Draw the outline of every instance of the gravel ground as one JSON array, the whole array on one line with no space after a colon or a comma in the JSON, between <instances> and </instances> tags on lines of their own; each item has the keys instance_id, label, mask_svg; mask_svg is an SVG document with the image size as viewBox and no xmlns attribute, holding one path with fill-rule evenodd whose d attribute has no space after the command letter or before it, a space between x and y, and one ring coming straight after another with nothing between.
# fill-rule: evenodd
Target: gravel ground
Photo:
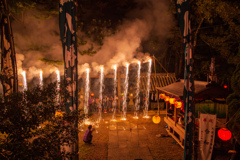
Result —
<instances>
[{"instance_id":1,"label":"gravel ground","mask_svg":"<svg viewBox=\"0 0 240 160\"><path fill-rule=\"evenodd\" d=\"M130 123L134 123L140 125L145 126L148 135L148 146L154 160L174 160L183 159L183 150L178 144L172 137L160 137L155 135L163 134L167 135L165 128L166 124L163 120L163 115L161 115L161 120L160 124L154 124L151 118L147 119L143 119L141 114L139 115L140 119L136 120L132 118L133 114L133 112L127 113L127 119ZM100 123L98 128L95 127L97 132L93 133L93 140L91 145L85 144L82 140L84 132L87 128L87 125L83 126L83 131L79 134L80 139L79 148L80 152L79 159L96 160L107 160L108 154L108 146L109 126L109 122L112 116L112 113L103 113L102 115L103 119ZM90 118L92 121L96 121L98 115L94 113ZM149 116L153 117L152 116L156 114L156 111L149 111ZM120 119L120 114L116 114L117 119Z\"/></svg>"}]
</instances>

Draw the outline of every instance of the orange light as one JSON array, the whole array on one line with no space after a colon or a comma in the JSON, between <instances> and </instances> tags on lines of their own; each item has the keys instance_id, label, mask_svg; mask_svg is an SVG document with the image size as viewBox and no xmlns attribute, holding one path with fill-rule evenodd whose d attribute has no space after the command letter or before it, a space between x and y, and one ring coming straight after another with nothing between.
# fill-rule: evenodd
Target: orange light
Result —
<instances>
[{"instance_id":1,"label":"orange light","mask_svg":"<svg viewBox=\"0 0 240 160\"><path fill-rule=\"evenodd\" d=\"M165 94L160 94L160 99L164 99L165 98Z\"/></svg>"},{"instance_id":2,"label":"orange light","mask_svg":"<svg viewBox=\"0 0 240 160\"><path fill-rule=\"evenodd\" d=\"M170 98L169 100L170 104L174 104L176 100L175 98Z\"/></svg>"},{"instance_id":3,"label":"orange light","mask_svg":"<svg viewBox=\"0 0 240 160\"><path fill-rule=\"evenodd\" d=\"M91 93L91 96L94 96L94 93Z\"/></svg>"},{"instance_id":4,"label":"orange light","mask_svg":"<svg viewBox=\"0 0 240 160\"><path fill-rule=\"evenodd\" d=\"M169 96L165 96L164 100L166 101L164 102L169 102L170 97Z\"/></svg>"},{"instance_id":5,"label":"orange light","mask_svg":"<svg viewBox=\"0 0 240 160\"><path fill-rule=\"evenodd\" d=\"M181 108L182 106L182 102L180 102L176 101L174 104L175 107L177 108Z\"/></svg>"},{"instance_id":6,"label":"orange light","mask_svg":"<svg viewBox=\"0 0 240 160\"><path fill-rule=\"evenodd\" d=\"M152 117L153 122L156 124L160 123L161 120L160 116L156 115Z\"/></svg>"}]
</instances>

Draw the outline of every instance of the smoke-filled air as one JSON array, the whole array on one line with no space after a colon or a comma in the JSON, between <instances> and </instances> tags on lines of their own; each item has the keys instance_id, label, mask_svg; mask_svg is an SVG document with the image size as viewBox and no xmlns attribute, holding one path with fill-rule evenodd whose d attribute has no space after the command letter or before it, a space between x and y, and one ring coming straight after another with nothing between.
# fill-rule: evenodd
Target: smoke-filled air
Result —
<instances>
[{"instance_id":1,"label":"smoke-filled air","mask_svg":"<svg viewBox=\"0 0 240 160\"><path fill-rule=\"evenodd\" d=\"M79 51L85 50L92 46L97 46L98 49L96 54L92 55L78 55L78 65L79 78L86 70L86 68L91 68L90 72L94 72L99 73L99 66L104 64L104 75L110 71L112 72L112 66L116 64L121 67L124 62L132 62L136 59L142 61L150 55L142 52L141 41L147 40L151 33L153 33L159 37L163 42L167 37L167 33L173 24L172 15L168 13L168 6L167 2L163 1L149 0L151 1L137 0L138 7L127 14L127 18L123 19L122 23L117 28L118 32L104 38L103 41L103 45L100 47L91 40L80 30L77 31L77 35L85 38L89 42L85 45L77 47ZM22 72L26 70L27 82L32 81L36 77L40 77L40 72L42 70L43 78L52 77L56 77L51 75L57 73L54 71L59 70L61 75L63 75L63 64L56 64L52 65L39 59L43 59L52 60L61 62L63 59L62 45L60 40L59 27L59 19L58 14L49 16L47 15L40 14L40 12L35 10L31 10L29 11L25 11L23 17L23 22L13 21L12 27L14 36L15 48L17 55L17 63L19 79L21 79Z\"/></svg>"}]
</instances>

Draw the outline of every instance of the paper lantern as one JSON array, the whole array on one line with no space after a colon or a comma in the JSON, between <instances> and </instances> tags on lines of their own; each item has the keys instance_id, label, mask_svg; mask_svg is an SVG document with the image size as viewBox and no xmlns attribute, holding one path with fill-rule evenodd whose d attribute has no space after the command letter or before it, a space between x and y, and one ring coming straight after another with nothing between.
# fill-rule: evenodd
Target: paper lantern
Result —
<instances>
[{"instance_id":1,"label":"paper lantern","mask_svg":"<svg viewBox=\"0 0 240 160\"><path fill-rule=\"evenodd\" d=\"M182 106L182 102L180 102L176 101L174 104L175 107L177 108L181 108Z\"/></svg>"},{"instance_id":2,"label":"paper lantern","mask_svg":"<svg viewBox=\"0 0 240 160\"><path fill-rule=\"evenodd\" d=\"M160 99L164 99L165 98L165 94L160 94Z\"/></svg>"},{"instance_id":3,"label":"paper lantern","mask_svg":"<svg viewBox=\"0 0 240 160\"><path fill-rule=\"evenodd\" d=\"M166 101L164 102L169 102L170 97L169 96L165 96L164 100Z\"/></svg>"},{"instance_id":4,"label":"paper lantern","mask_svg":"<svg viewBox=\"0 0 240 160\"><path fill-rule=\"evenodd\" d=\"M226 141L230 139L231 139L232 133L226 128L222 128L218 130L218 137L224 141Z\"/></svg>"},{"instance_id":5,"label":"paper lantern","mask_svg":"<svg viewBox=\"0 0 240 160\"><path fill-rule=\"evenodd\" d=\"M169 101L170 104L174 104L176 100L175 98L170 98Z\"/></svg>"},{"instance_id":6,"label":"paper lantern","mask_svg":"<svg viewBox=\"0 0 240 160\"><path fill-rule=\"evenodd\" d=\"M156 124L160 123L161 119L160 116L156 115L152 117L152 121Z\"/></svg>"},{"instance_id":7,"label":"paper lantern","mask_svg":"<svg viewBox=\"0 0 240 160\"><path fill-rule=\"evenodd\" d=\"M94 96L94 93L91 93L91 96Z\"/></svg>"}]
</instances>

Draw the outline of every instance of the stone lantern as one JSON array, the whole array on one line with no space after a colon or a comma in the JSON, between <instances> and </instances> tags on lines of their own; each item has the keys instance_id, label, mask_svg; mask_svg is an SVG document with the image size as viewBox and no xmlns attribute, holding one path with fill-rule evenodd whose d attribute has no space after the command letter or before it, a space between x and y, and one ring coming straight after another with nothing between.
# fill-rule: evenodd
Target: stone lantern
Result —
<instances>
[{"instance_id":1,"label":"stone lantern","mask_svg":"<svg viewBox=\"0 0 240 160\"><path fill-rule=\"evenodd\" d=\"M132 88L133 87L130 87L129 94L128 98L129 98L128 108L131 108L131 110L134 110L134 101L133 103L134 96L134 92Z\"/></svg>"}]
</instances>

